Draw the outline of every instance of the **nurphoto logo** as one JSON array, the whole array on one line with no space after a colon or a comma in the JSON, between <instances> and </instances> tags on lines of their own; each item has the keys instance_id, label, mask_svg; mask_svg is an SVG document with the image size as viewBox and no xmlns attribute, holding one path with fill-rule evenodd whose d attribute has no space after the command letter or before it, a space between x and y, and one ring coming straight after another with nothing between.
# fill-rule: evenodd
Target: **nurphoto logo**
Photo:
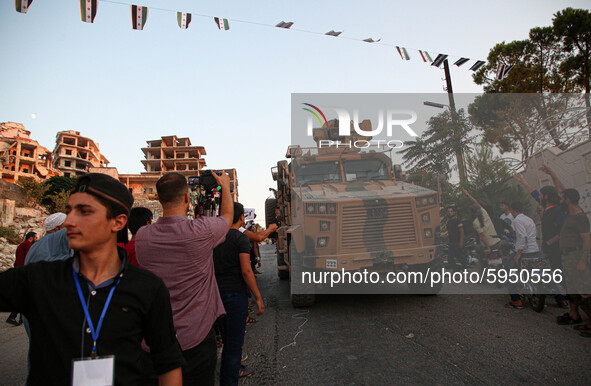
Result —
<instances>
[{"instance_id":1,"label":"nurphoto logo","mask_svg":"<svg viewBox=\"0 0 591 386\"><path fill-rule=\"evenodd\" d=\"M385 113L383 109L378 109L378 123L375 129L365 130L360 127L359 118L359 109L353 109L353 120L347 109L341 107L327 106L321 106L322 109L310 103L302 103L306 106L302 109L311 113L307 117L307 136L313 136L313 127L317 120L321 127L328 127L329 125L323 110L329 109L336 112L338 120L338 136L344 138L344 140L321 139L318 143L319 147L345 147L366 148L372 146L385 146L396 149L400 148L404 146L404 141L397 139L392 139L393 133L400 133L399 129L402 128L406 134L412 137L418 137L415 131L409 126L417 121L417 114L414 110L387 109ZM371 139L383 133L385 127L386 139ZM355 131L352 137L351 128ZM365 137L367 139L358 139Z\"/></svg>"}]
</instances>

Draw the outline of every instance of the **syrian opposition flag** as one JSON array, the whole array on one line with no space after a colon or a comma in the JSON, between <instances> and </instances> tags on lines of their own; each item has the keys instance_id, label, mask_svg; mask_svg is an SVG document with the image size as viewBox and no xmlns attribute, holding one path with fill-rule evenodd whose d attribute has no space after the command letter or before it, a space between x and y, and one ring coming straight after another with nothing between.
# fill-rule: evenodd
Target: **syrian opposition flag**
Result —
<instances>
[{"instance_id":1,"label":"syrian opposition flag","mask_svg":"<svg viewBox=\"0 0 591 386\"><path fill-rule=\"evenodd\" d=\"M420 50L418 51L424 63L425 62L431 62L433 61L428 52Z\"/></svg>"},{"instance_id":2,"label":"syrian opposition flag","mask_svg":"<svg viewBox=\"0 0 591 386\"><path fill-rule=\"evenodd\" d=\"M178 24L181 29L187 29L190 23L192 18L191 13L187 13L177 12L177 20Z\"/></svg>"},{"instance_id":3,"label":"syrian opposition flag","mask_svg":"<svg viewBox=\"0 0 591 386\"><path fill-rule=\"evenodd\" d=\"M464 64L469 61L469 58L465 58L463 57L459 59L453 64L459 67L463 65Z\"/></svg>"},{"instance_id":4,"label":"syrian opposition flag","mask_svg":"<svg viewBox=\"0 0 591 386\"><path fill-rule=\"evenodd\" d=\"M396 46L396 48L398 52L402 59L403 60L407 61L410 60L410 56L409 56L405 47L402 47Z\"/></svg>"},{"instance_id":5,"label":"syrian opposition flag","mask_svg":"<svg viewBox=\"0 0 591 386\"><path fill-rule=\"evenodd\" d=\"M438 55L434 61L432 62L432 66L440 67L443 62L447 59L448 55L444 54L438 54Z\"/></svg>"},{"instance_id":6,"label":"syrian opposition flag","mask_svg":"<svg viewBox=\"0 0 591 386\"><path fill-rule=\"evenodd\" d=\"M275 26L275 27L288 29L292 27L294 23L292 22L286 22L282 21Z\"/></svg>"},{"instance_id":7,"label":"syrian opposition flag","mask_svg":"<svg viewBox=\"0 0 591 386\"><path fill-rule=\"evenodd\" d=\"M94 19L96 15L98 4L98 0L79 0L79 5L81 17L82 22L93 23Z\"/></svg>"},{"instance_id":8,"label":"syrian opposition flag","mask_svg":"<svg viewBox=\"0 0 591 386\"><path fill-rule=\"evenodd\" d=\"M485 61L484 61L479 60L475 62L469 70L476 71L482 67L485 63Z\"/></svg>"},{"instance_id":9,"label":"syrian opposition flag","mask_svg":"<svg viewBox=\"0 0 591 386\"><path fill-rule=\"evenodd\" d=\"M142 30L147 20L148 14L148 7L139 6L135 5L131 5L131 9L132 27L135 30Z\"/></svg>"},{"instance_id":10,"label":"syrian opposition flag","mask_svg":"<svg viewBox=\"0 0 591 386\"><path fill-rule=\"evenodd\" d=\"M500 64L497 71L497 78L498 80L502 80L506 78L508 74L513 67L513 65L508 65Z\"/></svg>"},{"instance_id":11,"label":"syrian opposition flag","mask_svg":"<svg viewBox=\"0 0 591 386\"><path fill-rule=\"evenodd\" d=\"M15 8L17 12L26 14L28 10L28 9L33 1L34 0L15 0Z\"/></svg>"},{"instance_id":12,"label":"syrian opposition flag","mask_svg":"<svg viewBox=\"0 0 591 386\"><path fill-rule=\"evenodd\" d=\"M224 31L229 30L229 24L228 19L222 18L214 17L214 20L219 29Z\"/></svg>"},{"instance_id":13,"label":"syrian opposition flag","mask_svg":"<svg viewBox=\"0 0 591 386\"><path fill-rule=\"evenodd\" d=\"M343 32L341 31L336 31L332 30L326 33L325 34L325 35L337 37Z\"/></svg>"}]
</instances>

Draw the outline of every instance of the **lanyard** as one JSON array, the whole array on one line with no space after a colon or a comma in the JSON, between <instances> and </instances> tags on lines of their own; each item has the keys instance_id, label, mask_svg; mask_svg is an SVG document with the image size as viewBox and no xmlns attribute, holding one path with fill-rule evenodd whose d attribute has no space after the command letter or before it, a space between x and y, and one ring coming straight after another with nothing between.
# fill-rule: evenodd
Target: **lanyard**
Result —
<instances>
[{"instance_id":1,"label":"lanyard","mask_svg":"<svg viewBox=\"0 0 591 386\"><path fill-rule=\"evenodd\" d=\"M550 206L546 208L545 207L544 213L545 213L552 208L556 206L557 205L552 205Z\"/></svg>"},{"instance_id":2,"label":"lanyard","mask_svg":"<svg viewBox=\"0 0 591 386\"><path fill-rule=\"evenodd\" d=\"M97 329L95 330L85 301L83 295L79 281L78 276L74 268L72 268L73 275L79 297L85 316L88 325L91 331L93 342L91 357L96 359L96 343L98 339L105 315L115 289L119 283L121 279L120 277L115 285L111 289L108 295L98 322Z\"/></svg>"}]
</instances>

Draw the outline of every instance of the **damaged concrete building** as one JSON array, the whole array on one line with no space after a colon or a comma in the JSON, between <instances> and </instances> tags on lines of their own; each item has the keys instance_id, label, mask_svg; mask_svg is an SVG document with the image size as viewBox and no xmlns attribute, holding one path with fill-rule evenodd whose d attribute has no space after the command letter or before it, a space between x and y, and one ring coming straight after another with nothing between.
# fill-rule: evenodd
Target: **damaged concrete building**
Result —
<instances>
[{"instance_id":1,"label":"damaged concrete building","mask_svg":"<svg viewBox=\"0 0 591 386\"><path fill-rule=\"evenodd\" d=\"M53 152L54 155L53 166L58 169L67 177L74 177L82 175L89 172L90 168L103 167L107 167L109 162L105 156L100 153L99 144L87 137L82 136L78 131L69 130L58 132L56 136L56 145Z\"/></svg>"},{"instance_id":2,"label":"damaged concrete building","mask_svg":"<svg viewBox=\"0 0 591 386\"><path fill-rule=\"evenodd\" d=\"M0 169L1 179L12 183L16 183L20 180L28 178L38 182L57 175L61 175L60 171L52 167L53 156L52 152L46 148L42 146L36 141L30 138L30 131L26 130L24 125L12 122L0 123Z\"/></svg>"}]
</instances>

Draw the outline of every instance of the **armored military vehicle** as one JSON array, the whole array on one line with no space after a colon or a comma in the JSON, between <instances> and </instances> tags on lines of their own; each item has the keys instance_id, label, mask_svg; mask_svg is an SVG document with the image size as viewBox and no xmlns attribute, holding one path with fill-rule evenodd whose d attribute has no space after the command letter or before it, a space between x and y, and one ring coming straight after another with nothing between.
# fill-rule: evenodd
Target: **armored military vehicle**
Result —
<instances>
[{"instance_id":1,"label":"armored military vehicle","mask_svg":"<svg viewBox=\"0 0 591 386\"><path fill-rule=\"evenodd\" d=\"M361 149L350 145L360 138L338 137L338 120L333 120L319 129L314 129L315 148L289 147L286 156L292 162L280 161L272 169L273 179L278 182L275 197L266 200L266 213L267 227L273 222L280 224L276 237L278 274L281 279L289 279L296 262L305 270L351 272L365 270L375 272L422 271L444 267L436 256L435 236L440 224L438 193L434 191L398 180L388 151ZM292 288L291 303L296 307L310 306L315 300L315 293L294 293ZM430 294L439 292L440 286L426 288L420 284L410 288L416 293L427 290ZM337 147L321 147L321 141L340 141ZM364 121L361 126L365 130L372 125L369 121Z\"/></svg>"}]
</instances>

